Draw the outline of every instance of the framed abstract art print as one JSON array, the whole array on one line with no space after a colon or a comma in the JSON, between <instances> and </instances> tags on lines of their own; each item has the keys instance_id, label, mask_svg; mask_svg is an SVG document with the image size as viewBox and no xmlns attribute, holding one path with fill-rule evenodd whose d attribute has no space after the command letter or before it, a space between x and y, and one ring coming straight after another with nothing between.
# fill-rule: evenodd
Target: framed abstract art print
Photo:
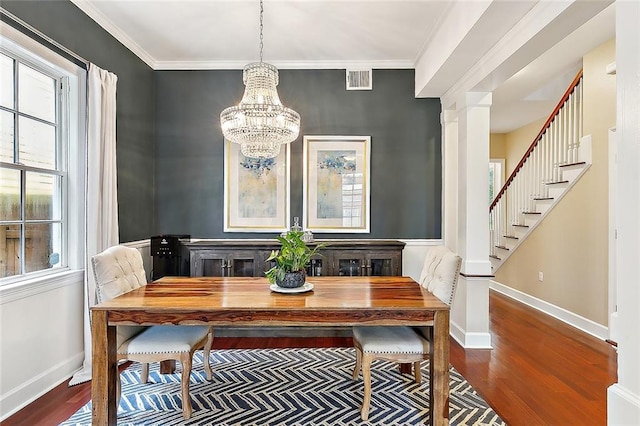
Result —
<instances>
[{"instance_id":1,"label":"framed abstract art print","mask_svg":"<svg viewBox=\"0 0 640 426\"><path fill-rule=\"evenodd\" d=\"M314 232L337 233L370 233L370 136L304 136L303 171L303 228Z\"/></svg>"},{"instance_id":2,"label":"framed abstract art print","mask_svg":"<svg viewBox=\"0 0 640 426\"><path fill-rule=\"evenodd\" d=\"M276 158L268 159L257 159L245 157L241 152L238 144L225 141L224 177L224 232L281 232L289 229L290 153L289 144L282 146L279 154Z\"/></svg>"}]
</instances>

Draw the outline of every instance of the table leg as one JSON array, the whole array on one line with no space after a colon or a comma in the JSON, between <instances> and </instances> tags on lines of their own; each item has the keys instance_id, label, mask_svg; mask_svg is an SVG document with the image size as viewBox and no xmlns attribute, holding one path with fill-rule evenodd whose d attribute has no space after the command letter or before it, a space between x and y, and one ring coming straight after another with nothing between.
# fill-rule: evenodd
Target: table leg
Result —
<instances>
[{"instance_id":1,"label":"table leg","mask_svg":"<svg viewBox=\"0 0 640 426\"><path fill-rule=\"evenodd\" d=\"M450 347L449 336L449 311L436 311L434 317L433 343L431 347L429 372L430 376L430 424L433 426L445 426L449 424L449 351Z\"/></svg>"},{"instance_id":2,"label":"table leg","mask_svg":"<svg viewBox=\"0 0 640 426\"><path fill-rule=\"evenodd\" d=\"M117 420L116 393L117 368L116 351L116 326L108 326L108 312L100 310L91 310L92 353L92 383L91 387L92 397L92 425L116 425Z\"/></svg>"}]
</instances>

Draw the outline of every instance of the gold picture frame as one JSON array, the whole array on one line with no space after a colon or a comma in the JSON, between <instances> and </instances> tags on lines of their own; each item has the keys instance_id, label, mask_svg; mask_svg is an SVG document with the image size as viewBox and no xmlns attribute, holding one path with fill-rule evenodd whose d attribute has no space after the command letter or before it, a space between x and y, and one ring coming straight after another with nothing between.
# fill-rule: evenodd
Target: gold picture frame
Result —
<instances>
[{"instance_id":1,"label":"gold picture frame","mask_svg":"<svg viewBox=\"0 0 640 426\"><path fill-rule=\"evenodd\" d=\"M282 146L280 153L275 159L254 159L246 157L240 152L240 145L225 140L224 177L224 232L281 232L289 229L290 205L290 151L289 144Z\"/></svg>"},{"instance_id":2,"label":"gold picture frame","mask_svg":"<svg viewBox=\"0 0 640 426\"><path fill-rule=\"evenodd\" d=\"M304 136L303 185L303 228L318 233L370 233L370 160L371 140L370 136Z\"/></svg>"}]
</instances>

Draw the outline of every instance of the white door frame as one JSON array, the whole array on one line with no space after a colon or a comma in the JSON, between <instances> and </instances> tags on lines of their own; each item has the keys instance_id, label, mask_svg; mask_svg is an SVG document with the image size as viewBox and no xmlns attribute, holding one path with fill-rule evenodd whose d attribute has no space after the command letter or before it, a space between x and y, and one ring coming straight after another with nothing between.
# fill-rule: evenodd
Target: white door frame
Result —
<instances>
[{"instance_id":1,"label":"white door frame","mask_svg":"<svg viewBox=\"0 0 640 426\"><path fill-rule=\"evenodd\" d=\"M610 340L617 342L617 330L616 326L617 316L617 293L616 266L617 258L616 254L617 226L616 210L617 198L617 156L616 133L616 128L614 127L609 129L608 134L608 181L609 207L608 232L609 234L608 243L608 314L609 322L608 327Z\"/></svg>"}]
</instances>

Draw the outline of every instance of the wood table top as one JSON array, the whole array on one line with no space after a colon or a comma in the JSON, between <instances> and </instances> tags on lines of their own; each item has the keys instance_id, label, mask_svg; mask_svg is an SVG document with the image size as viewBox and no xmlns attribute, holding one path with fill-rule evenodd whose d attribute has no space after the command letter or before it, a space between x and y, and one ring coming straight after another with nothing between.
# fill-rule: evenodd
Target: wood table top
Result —
<instances>
[{"instance_id":1,"label":"wood table top","mask_svg":"<svg viewBox=\"0 0 640 426\"><path fill-rule=\"evenodd\" d=\"M268 325L329 324L355 325L365 323L370 324L395 322L410 325L420 325L433 319L434 311L449 311L449 306L408 277L309 277L307 281L314 284L313 290L306 293L284 294L271 291L267 278L242 277L166 277L91 308L91 310L109 310L109 324L135 324L158 323L158 314L165 314L164 322L176 324L215 324L238 325L246 323L257 324L263 322Z\"/></svg>"}]
</instances>

